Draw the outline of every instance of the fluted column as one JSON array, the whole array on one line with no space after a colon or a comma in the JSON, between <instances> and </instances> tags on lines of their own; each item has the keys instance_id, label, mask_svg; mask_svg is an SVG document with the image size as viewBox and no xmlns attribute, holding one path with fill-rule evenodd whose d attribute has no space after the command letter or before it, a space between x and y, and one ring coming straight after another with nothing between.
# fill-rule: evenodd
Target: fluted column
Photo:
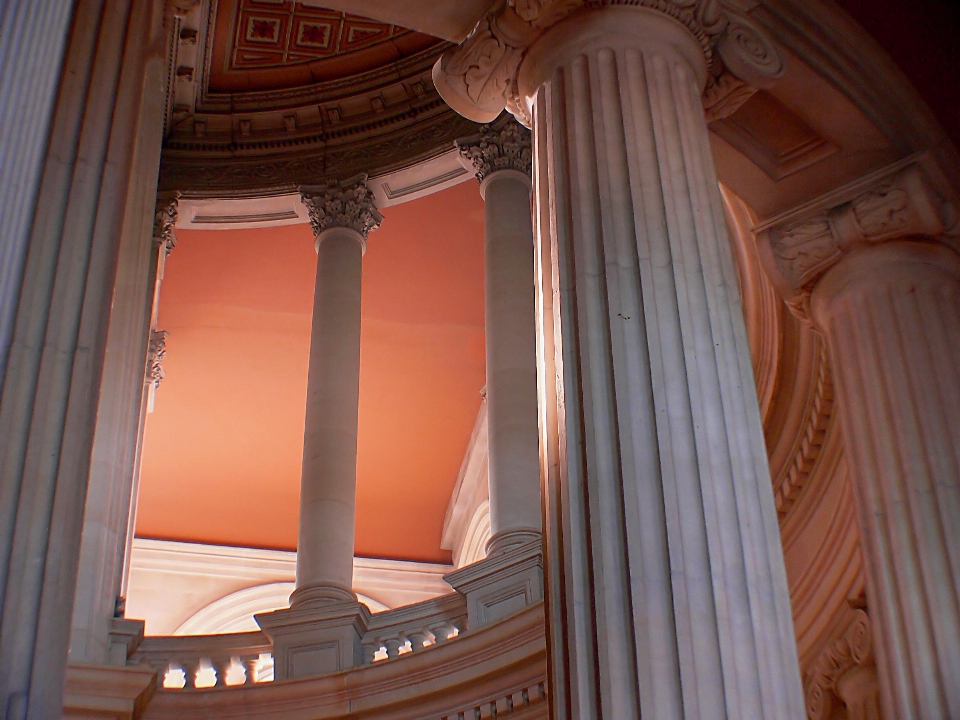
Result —
<instances>
[{"instance_id":1,"label":"fluted column","mask_svg":"<svg viewBox=\"0 0 960 720\"><path fill-rule=\"evenodd\" d=\"M920 164L910 163L884 171L840 191L813 212L781 220L762 233L767 268L796 312L812 321L826 338L832 359L844 445L851 462L868 572L867 608L874 621L879 675L886 718L942 719L960 717L960 371L960 254L956 253L957 211L930 187Z\"/></svg>"},{"instance_id":2,"label":"fluted column","mask_svg":"<svg viewBox=\"0 0 960 720\"><path fill-rule=\"evenodd\" d=\"M535 292L532 218L530 203L531 140L529 131L512 120L499 130L483 125L479 137L457 142L462 159L476 174L485 203L485 292L486 392L489 431L488 454L491 536L488 553L540 539L541 522L537 393Z\"/></svg>"},{"instance_id":3,"label":"fluted column","mask_svg":"<svg viewBox=\"0 0 960 720\"><path fill-rule=\"evenodd\" d=\"M540 320L549 625L554 711L559 718L802 718L804 710L785 573L736 274L700 99L714 37L724 29L724 15L714 3L663 3L664 13L644 7L613 5L570 12L578 3L526 4L488 17L463 44L434 67L438 87L457 109L473 106L482 120L496 88L506 88L508 108L533 122ZM491 66L509 73L519 65L514 83L478 77ZM750 45L770 48L754 33Z\"/></svg>"},{"instance_id":4,"label":"fluted column","mask_svg":"<svg viewBox=\"0 0 960 720\"><path fill-rule=\"evenodd\" d=\"M122 616L125 557L134 528L138 459L148 395L155 389L144 371L156 346L151 328L158 272L173 241L173 225L176 220L177 195L156 198L156 179L144 174L145 185L132 198L136 212L127 213L120 243L116 284L114 290L85 506L71 633L70 658L73 662L105 664L110 656L110 621L116 616ZM154 142L140 144L147 168L159 165L163 115L157 114L154 127L146 128Z\"/></svg>"},{"instance_id":5,"label":"fluted column","mask_svg":"<svg viewBox=\"0 0 960 720\"><path fill-rule=\"evenodd\" d=\"M159 147L162 137L167 43L163 20L163 3L157 0L117 3L77 0L63 74L71 79L59 86L32 223L0 412L0 593L3 597L0 631L0 706L9 720L60 718L90 459L119 248L126 218L149 221L153 202L139 219L136 199L153 183L149 196L154 197L158 165L148 166L136 147L139 139ZM155 136L140 135L145 127L155 128ZM43 52L42 45L24 52Z\"/></svg>"}]
</instances>

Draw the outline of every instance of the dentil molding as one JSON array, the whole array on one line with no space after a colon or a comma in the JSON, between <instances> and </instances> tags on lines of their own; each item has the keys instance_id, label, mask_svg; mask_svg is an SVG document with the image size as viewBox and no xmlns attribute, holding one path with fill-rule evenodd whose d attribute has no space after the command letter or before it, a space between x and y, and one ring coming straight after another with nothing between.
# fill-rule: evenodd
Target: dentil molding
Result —
<instances>
[{"instance_id":1,"label":"dentil molding","mask_svg":"<svg viewBox=\"0 0 960 720\"><path fill-rule=\"evenodd\" d=\"M500 0L478 23L472 32L459 46L444 53L433 67L433 80L438 92L461 115L477 122L491 122L505 108L526 126L531 125L527 99L520 97L517 78L524 56L532 45L551 27L574 13L611 6L635 6L662 13L687 28L700 46L709 75L710 98L705 103L712 109L728 104L727 115L750 96L744 85L764 86L783 74L783 63L772 41L762 29L748 18L725 8L719 0Z\"/></svg>"}]
</instances>

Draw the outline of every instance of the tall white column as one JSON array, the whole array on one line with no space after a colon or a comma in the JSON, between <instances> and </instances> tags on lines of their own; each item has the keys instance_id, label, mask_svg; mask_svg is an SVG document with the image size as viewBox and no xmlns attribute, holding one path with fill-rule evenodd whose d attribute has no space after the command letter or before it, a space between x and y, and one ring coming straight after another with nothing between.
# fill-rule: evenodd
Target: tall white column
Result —
<instances>
[{"instance_id":1,"label":"tall white column","mask_svg":"<svg viewBox=\"0 0 960 720\"><path fill-rule=\"evenodd\" d=\"M366 615L352 590L355 513L361 321L361 264L369 232L377 228L382 220L363 176L321 187L301 187L301 196L309 212L318 254L309 366L302 469L297 564L297 587L291 597L291 610L257 616L258 621L274 642L277 678L322 674L349 667L360 662L360 638Z\"/></svg>"},{"instance_id":2,"label":"tall white column","mask_svg":"<svg viewBox=\"0 0 960 720\"><path fill-rule=\"evenodd\" d=\"M157 167L142 167L136 158L140 124L160 129L163 107L166 47L161 0L114 3L78 0L63 75L72 79L60 85L31 232L0 414L0 591L3 597L0 631L0 705L8 720L60 718L85 499L110 308L125 213L136 212L131 201L150 179L155 183Z\"/></svg>"},{"instance_id":3,"label":"tall white column","mask_svg":"<svg viewBox=\"0 0 960 720\"><path fill-rule=\"evenodd\" d=\"M534 181L537 216L545 488L549 627L554 711L559 718L802 718L804 710L782 551L736 274L700 99L712 50L710 39L722 30L725 17L715 4L662 2L654 9L593 2L590 9L570 10L579 3L518 4L487 17L459 49L445 56L433 71L438 87L456 108L484 121L493 110L496 89L514 112L531 117L534 131Z\"/></svg>"},{"instance_id":4,"label":"tall white column","mask_svg":"<svg viewBox=\"0 0 960 720\"><path fill-rule=\"evenodd\" d=\"M832 360L844 446L850 457L868 574L867 611L873 619L884 717L932 720L960 717L960 370L960 256L957 252L960 214L929 187L920 165L911 163L880 172L834 194L825 206L778 221L762 235L766 266L780 290L800 316L813 321L826 338Z\"/></svg>"},{"instance_id":5,"label":"tall white column","mask_svg":"<svg viewBox=\"0 0 960 720\"><path fill-rule=\"evenodd\" d=\"M494 554L507 548L540 539L541 521L536 353L536 319L532 217L530 199L531 142L529 131L512 120L498 130L483 125L479 137L457 142L462 157L476 174L485 203L485 288L486 396L488 407L488 463L491 531L488 553Z\"/></svg>"}]
</instances>

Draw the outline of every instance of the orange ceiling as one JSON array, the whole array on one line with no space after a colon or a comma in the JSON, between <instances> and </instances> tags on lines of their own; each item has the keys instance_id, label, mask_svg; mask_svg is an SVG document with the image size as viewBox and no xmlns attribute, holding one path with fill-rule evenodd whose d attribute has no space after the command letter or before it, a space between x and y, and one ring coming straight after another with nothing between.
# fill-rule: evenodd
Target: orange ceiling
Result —
<instances>
[{"instance_id":1,"label":"orange ceiling","mask_svg":"<svg viewBox=\"0 0 960 720\"><path fill-rule=\"evenodd\" d=\"M442 42L436 38L393 25L335 11L306 6L293 0L221 0L216 9L208 88L215 92L234 92L282 89L345 78L389 65Z\"/></svg>"},{"instance_id":2,"label":"orange ceiling","mask_svg":"<svg viewBox=\"0 0 960 720\"><path fill-rule=\"evenodd\" d=\"M291 549L296 547L300 466L315 258L309 225L229 231L178 231L178 244L169 259L162 292L158 327L169 332L164 377L145 434L137 531L138 536L244 546ZM382 228L371 235L364 261L356 534L357 555L448 563L450 554L439 547L443 519L479 406L484 377L483 292L483 206L476 186L472 181L410 203L385 209Z\"/></svg>"}]
</instances>

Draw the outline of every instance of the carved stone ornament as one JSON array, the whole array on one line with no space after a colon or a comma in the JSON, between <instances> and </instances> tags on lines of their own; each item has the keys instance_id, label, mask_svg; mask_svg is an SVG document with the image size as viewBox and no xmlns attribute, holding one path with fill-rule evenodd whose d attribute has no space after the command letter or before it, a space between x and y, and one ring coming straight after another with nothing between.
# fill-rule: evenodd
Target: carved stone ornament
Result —
<instances>
[{"instance_id":1,"label":"carved stone ornament","mask_svg":"<svg viewBox=\"0 0 960 720\"><path fill-rule=\"evenodd\" d=\"M848 673L862 669L875 674L872 628L869 616L861 609L855 609L847 626L840 638L825 650L814 663L804 680L807 715L808 720L829 720L833 715L834 706L838 701L842 702L838 688ZM857 697L858 712L850 717L862 717L866 720L879 719L878 697Z\"/></svg>"},{"instance_id":2,"label":"carved stone ornament","mask_svg":"<svg viewBox=\"0 0 960 720\"><path fill-rule=\"evenodd\" d=\"M153 238L158 245L163 244L168 255L176 244L176 236L174 230L175 225L178 219L178 211L179 193L161 193L158 197L155 208L153 231Z\"/></svg>"},{"instance_id":3,"label":"carved stone ornament","mask_svg":"<svg viewBox=\"0 0 960 720\"><path fill-rule=\"evenodd\" d=\"M531 125L525 100L518 95L517 75L525 53L547 29L574 12L618 5L642 7L662 13L685 26L698 42L703 52L706 64L712 75L719 76L723 67L715 58L715 51L722 57L724 66L750 85L764 86L783 73L782 61L772 42L763 31L748 19L732 15L721 7L719 0L500 0L478 23L472 32L458 47L444 53L433 68L434 83L441 96L460 114L477 122L492 122L505 107L524 125Z\"/></svg>"},{"instance_id":4,"label":"carved stone ornament","mask_svg":"<svg viewBox=\"0 0 960 720\"><path fill-rule=\"evenodd\" d=\"M859 248L894 239L913 236L939 237L956 233L960 228L956 208L939 196L928 184L920 167L915 161L876 174L834 194L834 201L820 201L808 212L801 211L758 228L762 258L772 280L795 314L802 318L808 317L810 292L820 277L843 257Z\"/></svg>"},{"instance_id":5,"label":"carved stone ornament","mask_svg":"<svg viewBox=\"0 0 960 720\"><path fill-rule=\"evenodd\" d=\"M481 126L480 135L472 138L456 141L462 164L474 172L478 181L482 183L487 176L499 170L510 169L529 175L532 167L532 141L530 131L514 121L510 121L501 129L497 130L488 125Z\"/></svg>"},{"instance_id":6,"label":"carved stone ornament","mask_svg":"<svg viewBox=\"0 0 960 720\"><path fill-rule=\"evenodd\" d=\"M300 187L301 198L308 211L311 226L315 236L330 228L337 227L348 228L360 233L365 241L370 231L377 230L383 219L375 205L374 195L365 185L366 175L360 175L342 182L332 182L326 185Z\"/></svg>"},{"instance_id":7,"label":"carved stone ornament","mask_svg":"<svg viewBox=\"0 0 960 720\"><path fill-rule=\"evenodd\" d=\"M147 384L152 385L154 389L158 388L160 383L165 375L163 367L163 362L166 350L166 340L169 336L168 331L158 330L151 331L148 347L148 356L146 368L146 380Z\"/></svg>"}]
</instances>

